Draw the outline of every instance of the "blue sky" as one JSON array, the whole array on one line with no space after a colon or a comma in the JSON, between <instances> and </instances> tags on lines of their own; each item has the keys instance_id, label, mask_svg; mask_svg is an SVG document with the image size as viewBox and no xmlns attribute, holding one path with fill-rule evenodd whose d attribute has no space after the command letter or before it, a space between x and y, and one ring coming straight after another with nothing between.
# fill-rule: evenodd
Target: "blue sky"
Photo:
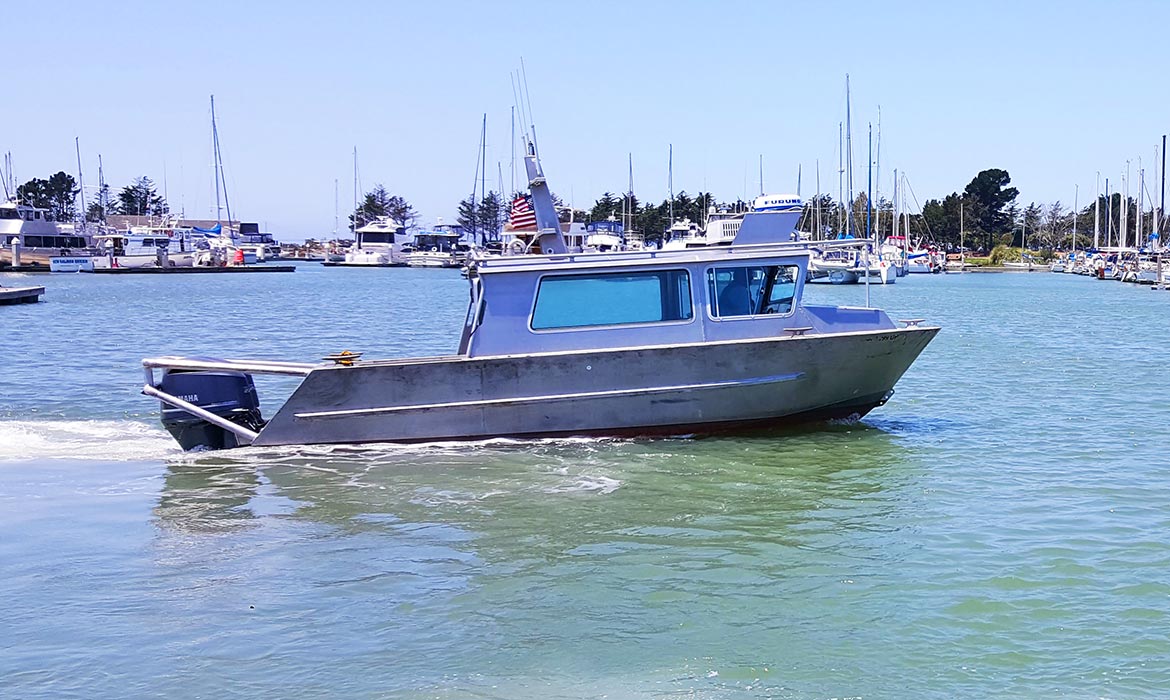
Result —
<instances>
[{"instance_id":1,"label":"blue sky","mask_svg":"<svg viewBox=\"0 0 1170 700\"><path fill-rule=\"evenodd\" d=\"M1170 3L973 3L963 9L936 2L700 3L214 2L20 4L5 10L8 97L0 114L0 150L12 151L19 180L76 168L73 137L80 137L87 186L97 181L97 154L114 189L145 173L166 189L172 208L197 217L211 214L213 202L208 96L214 93L233 213L290 240L330 235L334 219L334 179L339 180L342 219L352 199L352 149L357 146L362 185L381 183L414 204L426 223L453 218L457 203L472 190L482 114L488 113L488 189L495 185L498 162L509 185L511 76L523 56L546 174L558 195L585 209L604 191L624 190L629 152L633 154L635 190L644 200L666 196L668 146L674 144L674 191L709 190L726 200L756 194L760 155L768 192L795 191L798 166L803 170L802 195L813 194L818 158L823 191L837 192L838 125L845 115L845 73L851 74L856 190L864 188L866 125L881 113L882 189L888 192L893 167L906 172L920 201L962 188L981 168L1007 168L1024 201L1071 203L1078 184L1082 203L1092 198L1096 172L1117 182L1129 159L1135 183L1139 156L1152 180L1154 148L1170 127L1162 42L1156 30L1170 23Z\"/></svg>"}]
</instances>

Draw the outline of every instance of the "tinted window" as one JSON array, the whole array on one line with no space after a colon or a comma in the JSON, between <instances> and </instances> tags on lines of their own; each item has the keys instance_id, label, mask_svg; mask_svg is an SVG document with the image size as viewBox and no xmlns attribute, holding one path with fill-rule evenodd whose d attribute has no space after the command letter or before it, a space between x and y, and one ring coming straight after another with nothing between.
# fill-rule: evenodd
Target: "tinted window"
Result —
<instances>
[{"instance_id":1,"label":"tinted window","mask_svg":"<svg viewBox=\"0 0 1170 700\"><path fill-rule=\"evenodd\" d=\"M707 272L707 282L711 316L718 317L747 316L761 314L788 314L792 309L797 277L799 268L795 266L744 266L711 268Z\"/></svg>"},{"instance_id":2,"label":"tinted window","mask_svg":"<svg viewBox=\"0 0 1170 700\"><path fill-rule=\"evenodd\" d=\"M43 243L41 236L32 236L26 235L24 238L23 245L27 247L41 247Z\"/></svg>"},{"instance_id":3,"label":"tinted window","mask_svg":"<svg viewBox=\"0 0 1170 700\"><path fill-rule=\"evenodd\" d=\"M693 316L688 272L682 270L667 271L604 273L544 277L540 283L532 319L532 329L546 329L648 323L687 320Z\"/></svg>"},{"instance_id":4,"label":"tinted window","mask_svg":"<svg viewBox=\"0 0 1170 700\"><path fill-rule=\"evenodd\" d=\"M394 243L394 234L391 232L374 232L372 233L365 233L361 234L363 243L376 243L389 244Z\"/></svg>"}]
</instances>

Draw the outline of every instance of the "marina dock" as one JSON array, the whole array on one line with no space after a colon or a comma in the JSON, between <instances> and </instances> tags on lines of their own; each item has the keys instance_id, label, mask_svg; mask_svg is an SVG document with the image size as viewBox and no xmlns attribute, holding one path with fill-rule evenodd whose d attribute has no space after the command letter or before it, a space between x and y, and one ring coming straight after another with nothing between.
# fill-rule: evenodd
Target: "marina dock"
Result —
<instances>
[{"instance_id":1,"label":"marina dock","mask_svg":"<svg viewBox=\"0 0 1170 700\"><path fill-rule=\"evenodd\" d=\"M45 287L22 287L10 288L0 287L0 305L6 305L26 303L35 303L40 300L40 296L44 294Z\"/></svg>"},{"instance_id":2,"label":"marina dock","mask_svg":"<svg viewBox=\"0 0 1170 700\"><path fill-rule=\"evenodd\" d=\"M255 266L198 267L144 268L96 268L91 271L84 271L85 274L125 275L134 274L153 274L168 275L191 274L242 273L271 272L296 272L296 265L259 265Z\"/></svg>"}]
</instances>

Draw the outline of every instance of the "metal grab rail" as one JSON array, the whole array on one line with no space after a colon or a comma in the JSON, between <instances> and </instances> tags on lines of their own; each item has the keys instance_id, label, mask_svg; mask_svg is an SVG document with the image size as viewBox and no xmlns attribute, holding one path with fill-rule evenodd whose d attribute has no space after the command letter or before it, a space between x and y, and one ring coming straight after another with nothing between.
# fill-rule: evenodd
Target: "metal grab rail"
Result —
<instances>
[{"instance_id":1,"label":"metal grab rail","mask_svg":"<svg viewBox=\"0 0 1170 700\"><path fill-rule=\"evenodd\" d=\"M147 383L153 385L153 369L208 370L222 370L261 374L272 374L298 376L307 376L312 370L322 366L317 364L258 360L207 360L179 357L144 358L142 364L147 374Z\"/></svg>"}]
</instances>

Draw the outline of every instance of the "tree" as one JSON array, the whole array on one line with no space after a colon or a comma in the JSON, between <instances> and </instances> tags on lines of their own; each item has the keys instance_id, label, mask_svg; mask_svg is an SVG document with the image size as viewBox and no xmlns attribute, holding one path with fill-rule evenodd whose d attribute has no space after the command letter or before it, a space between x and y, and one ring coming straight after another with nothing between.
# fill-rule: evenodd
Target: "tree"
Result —
<instances>
[{"instance_id":1,"label":"tree","mask_svg":"<svg viewBox=\"0 0 1170 700\"><path fill-rule=\"evenodd\" d=\"M979 229L989 235L1010 230L1012 223L1005 211L1006 207L1013 203L1019 194L1018 188L1006 187L1011 182L1009 172L1001 169L989 169L980 172L967 186L964 192L971 203L971 217L969 221L978 222Z\"/></svg>"},{"instance_id":2,"label":"tree","mask_svg":"<svg viewBox=\"0 0 1170 700\"><path fill-rule=\"evenodd\" d=\"M73 177L60 170L46 180L34 178L17 188L17 195L22 202L31 206L48 210L50 218L57 221L70 221L76 217L75 199L80 191Z\"/></svg>"},{"instance_id":3,"label":"tree","mask_svg":"<svg viewBox=\"0 0 1170 700\"><path fill-rule=\"evenodd\" d=\"M102 184L99 193L98 198L88 204L85 214L85 221L93 223L101 223L106 221L106 217L110 213L109 208L110 194L108 184Z\"/></svg>"},{"instance_id":4,"label":"tree","mask_svg":"<svg viewBox=\"0 0 1170 700\"><path fill-rule=\"evenodd\" d=\"M1067 217L1061 202L1057 200L1045 208L1044 217L1042 228L1043 233L1042 240L1046 247L1059 247L1067 232L1071 220Z\"/></svg>"},{"instance_id":5,"label":"tree","mask_svg":"<svg viewBox=\"0 0 1170 700\"><path fill-rule=\"evenodd\" d=\"M366 193L361 203L355 211L349 218L351 223L355 224L355 228L360 228L380 217L389 217L407 229L413 228L417 220L417 213L407 201L400 196L390 194L382 184L377 184L370 192Z\"/></svg>"},{"instance_id":6,"label":"tree","mask_svg":"<svg viewBox=\"0 0 1170 700\"><path fill-rule=\"evenodd\" d=\"M505 209L499 195L494 192L489 192L481 201L476 212L476 220L480 237L480 244L484 245L489 240L498 240L505 220Z\"/></svg>"},{"instance_id":7,"label":"tree","mask_svg":"<svg viewBox=\"0 0 1170 700\"><path fill-rule=\"evenodd\" d=\"M479 230L479 220L477 206L473 196L470 195L459 203L457 211L457 223L472 240L476 240Z\"/></svg>"},{"instance_id":8,"label":"tree","mask_svg":"<svg viewBox=\"0 0 1170 700\"><path fill-rule=\"evenodd\" d=\"M602 221L606 220L611 216L617 216L621 208L621 200L614 197L611 193L607 191L595 203L593 207L587 215L588 221Z\"/></svg>"},{"instance_id":9,"label":"tree","mask_svg":"<svg viewBox=\"0 0 1170 700\"><path fill-rule=\"evenodd\" d=\"M169 212L169 208L165 200L156 191L154 183L146 175L135 179L132 184L126 186L118 193L117 212L124 215L155 216L164 215Z\"/></svg>"},{"instance_id":10,"label":"tree","mask_svg":"<svg viewBox=\"0 0 1170 700\"><path fill-rule=\"evenodd\" d=\"M1042 206L1035 203L1030 203L1023 210L1020 218L1019 237L1013 236L1012 247L1021 247L1028 242L1035 244L1040 234L1040 228L1044 211ZM1026 236L1028 232L1031 232L1031 237Z\"/></svg>"}]
</instances>

